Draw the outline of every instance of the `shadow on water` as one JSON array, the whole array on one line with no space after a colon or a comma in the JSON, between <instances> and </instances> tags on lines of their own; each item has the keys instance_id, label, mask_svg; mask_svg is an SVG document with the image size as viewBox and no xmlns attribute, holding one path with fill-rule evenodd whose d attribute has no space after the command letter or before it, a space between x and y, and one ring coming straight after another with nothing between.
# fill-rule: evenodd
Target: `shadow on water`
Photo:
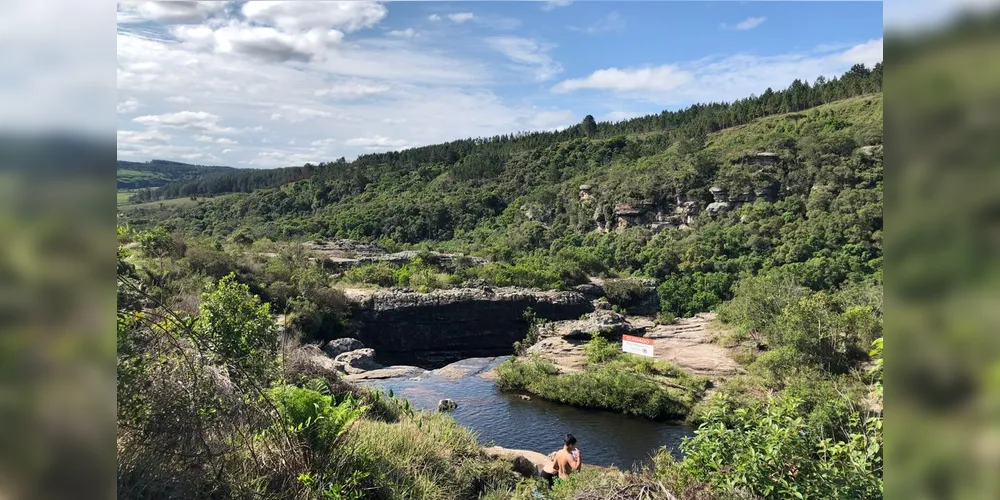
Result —
<instances>
[{"instance_id":1,"label":"shadow on water","mask_svg":"<svg viewBox=\"0 0 1000 500\"><path fill-rule=\"evenodd\" d=\"M466 360L450 365L468 373L460 378L447 378L430 371L414 379L391 379L367 381L363 384L393 390L394 395L410 400L411 405L421 409L435 411L440 398L454 399L459 407L450 414L461 424L477 432L481 443L548 453L562 447L562 438L568 431L577 438L586 463L627 468L638 462L644 462L661 446L665 446L679 457L678 447L683 437L694 435L691 427L661 423L604 411L585 410L532 397L528 402L515 395L498 391L492 381L478 376L505 358L478 358Z\"/></svg>"}]
</instances>

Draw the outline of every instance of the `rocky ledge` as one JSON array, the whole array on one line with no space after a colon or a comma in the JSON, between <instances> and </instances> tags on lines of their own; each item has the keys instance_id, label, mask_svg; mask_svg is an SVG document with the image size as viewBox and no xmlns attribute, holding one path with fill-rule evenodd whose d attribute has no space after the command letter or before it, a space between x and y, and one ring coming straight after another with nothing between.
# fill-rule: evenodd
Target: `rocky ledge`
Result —
<instances>
[{"instance_id":1,"label":"rocky ledge","mask_svg":"<svg viewBox=\"0 0 1000 500\"><path fill-rule=\"evenodd\" d=\"M429 293L419 293L396 290L358 291L347 294L352 303L353 318L359 326L358 338L367 346L375 349L380 363L410 365L433 368L466 358L501 356L511 354L513 343L526 337L529 325L523 314L530 308L537 317L552 321L575 319L594 310L593 305L582 294L575 292L542 291L530 289L481 287L440 290Z\"/></svg>"}]
</instances>

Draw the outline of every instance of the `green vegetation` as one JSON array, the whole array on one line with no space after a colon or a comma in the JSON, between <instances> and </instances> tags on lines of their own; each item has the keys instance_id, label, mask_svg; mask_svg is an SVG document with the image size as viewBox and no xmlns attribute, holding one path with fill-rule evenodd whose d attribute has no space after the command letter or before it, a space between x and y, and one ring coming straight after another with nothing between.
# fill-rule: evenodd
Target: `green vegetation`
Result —
<instances>
[{"instance_id":1,"label":"green vegetation","mask_svg":"<svg viewBox=\"0 0 1000 500\"><path fill-rule=\"evenodd\" d=\"M588 357L587 365L583 371L562 373L557 366L546 360L535 358L524 359L512 358L497 367L497 386L504 390L523 390L547 399L585 408L605 409L656 420L681 420L687 416L692 406L701 396L705 388L705 380L692 378L668 364L634 356L620 352L620 345L612 343L596 334L585 347Z\"/></svg>"},{"instance_id":2,"label":"green vegetation","mask_svg":"<svg viewBox=\"0 0 1000 500\"><path fill-rule=\"evenodd\" d=\"M118 402L119 491L128 497L529 498L531 484L515 480L507 465L484 459L473 436L445 416L414 413L406 403L355 388L284 352L279 345L349 336L353 328L338 283L406 287L427 291L469 282L565 289L600 275L614 308L629 308L644 294L639 279L656 279L660 323L714 309L734 333L724 340L747 371L722 383L713 397L702 399L707 384L667 365L621 353L618 346L596 335L587 345L584 369L561 373L554 364L525 356L532 338L516 346L518 357L498 367L498 386L581 407L606 409L653 419L687 419L699 425L696 437L685 442L682 461L660 452L653 467L637 472L585 472L558 487L551 498L612 498L627 491L682 498L877 498L881 496L882 184L883 180L881 66L872 71L858 65L838 80L805 84L728 104L710 104L614 124L586 121L565 131L467 140L280 172L224 173L162 188L148 198L178 197L185 203L130 205L119 228ZM334 276L293 242L321 238L348 238L376 242L388 248L458 252L489 258L490 263L445 268L423 256L401 265L377 263ZM682 227L653 232L648 222L619 219L615 206L649 206L668 215L691 205L704 209L713 199L713 186L746 200L711 216L703 211ZM284 313L290 330L280 343L270 315ZM225 200L185 198L230 193ZM578 186L592 185L584 201ZM774 153L762 164L755 153Z\"/></svg>"},{"instance_id":3,"label":"green vegetation","mask_svg":"<svg viewBox=\"0 0 1000 500\"><path fill-rule=\"evenodd\" d=\"M127 498L246 498L435 499L476 498L491 491L515 488L517 480L508 463L485 458L475 436L446 415L415 413L405 401L345 384L336 373L320 371L290 354L280 355L278 331L267 305L232 273L215 282L210 278L196 314L169 307L147 290L160 287L148 280L157 259L171 259L169 269L182 267L176 256L140 256L118 247L118 492ZM158 241L155 235L140 235L140 239ZM127 228L118 232L127 237Z\"/></svg>"},{"instance_id":4,"label":"green vegetation","mask_svg":"<svg viewBox=\"0 0 1000 500\"><path fill-rule=\"evenodd\" d=\"M202 176L237 170L231 167L205 166L193 165L161 160L155 160L143 163L124 161L118 160L117 165L117 190L127 189L132 190L146 189L165 185L177 181L189 181Z\"/></svg>"},{"instance_id":5,"label":"green vegetation","mask_svg":"<svg viewBox=\"0 0 1000 500\"><path fill-rule=\"evenodd\" d=\"M184 233L251 243L264 237L275 241L344 238L377 242L388 247L459 252L491 259L491 264L474 267L455 279L428 271L410 287L430 289L475 278L491 283L562 289L585 281L585 276L656 278L661 310L680 317L710 310L733 296L733 287L744 277L779 268L790 270L811 290L831 289L879 270L882 262L882 158L865 147L881 145L882 95L874 93L787 114L767 116L724 130L697 117L720 117L722 107L668 115L666 123L647 117L620 125L621 135L599 123L597 135L546 134L445 145L362 157L354 162L315 167L307 180L177 206L130 207L124 219L143 229L157 225ZM698 216L687 229L666 229L655 234L643 223L605 233L595 231L598 222L613 227L614 206L649 201L669 214L682 199L704 208L712 200L711 187L721 187L735 197L746 191L772 192L725 213ZM372 270L373 276L351 275L352 281L389 283L385 269ZM756 165L746 157L760 151L775 153L774 165ZM880 82L880 72L853 71L858 82ZM464 169L477 165L495 173L467 176ZM578 186L585 183L593 186L590 199L581 201ZM853 87L860 93L870 88L867 83Z\"/></svg>"}]
</instances>

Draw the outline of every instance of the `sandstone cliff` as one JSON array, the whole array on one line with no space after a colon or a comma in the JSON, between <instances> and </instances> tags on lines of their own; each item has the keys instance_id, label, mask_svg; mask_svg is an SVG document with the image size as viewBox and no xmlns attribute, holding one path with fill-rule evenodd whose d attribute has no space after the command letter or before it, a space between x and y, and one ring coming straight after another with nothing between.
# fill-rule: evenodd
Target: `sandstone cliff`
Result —
<instances>
[{"instance_id":1,"label":"sandstone cliff","mask_svg":"<svg viewBox=\"0 0 1000 500\"><path fill-rule=\"evenodd\" d=\"M379 363L385 365L402 364L433 368L466 358L511 355L513 342L524 339L529 326L523 314L529 307L537 317L553 321L575 319L593 310L593 305L581 293L530 290L515 288L462 288L423 293L384 290L367 292L357 291L347 294L353 304L353 319L359 326L358 337L365 345L374 349Z\"/></svg>"}]
</instances>

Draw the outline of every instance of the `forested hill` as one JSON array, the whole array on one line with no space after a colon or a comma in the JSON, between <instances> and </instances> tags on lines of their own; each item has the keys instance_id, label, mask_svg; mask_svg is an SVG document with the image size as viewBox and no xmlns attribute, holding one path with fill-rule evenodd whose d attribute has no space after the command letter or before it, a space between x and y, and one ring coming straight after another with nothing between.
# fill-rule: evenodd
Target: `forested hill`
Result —
<instances>
[{"instance_id":1,"label":"forested hill","mask_svg":"<svg viewBox=\"0 0 1000 500\"><path fill-rule=\"evenodd\" d=\"M154 160L143 163L117 160L117 189L136 189L158 187L176 181L189 181L205 175L209 175L222 172L233 172L238 170L232 167L214 166L201 166L163 160Z\"/></svg>"},{"instance_id":2,"label":"forested hill","mask_svg":"<svg viewBox=\"0 0 1000 500\"><path fill-rule=\"evenodd\" d=\"M697 104L681 111L669 111L613 123L596 121L589 115L577 126L555 132L516 133L484 138L468 139L394 152L363 155L348 164L343 158L327 163L269 170L242 170L175 182L151 192L152 200L193 196L204 196L269 188L309 178L316 173L329 169L387 166L408 169L420 164L442 164L451 166L452 174L460 178L474 178L484 175L495 175L502 170L510 155L580 138L605 139L628 135L669 132L664 138L669 141L681 137L694 137L750 122L761 117L802 110L846 98L882 91L882 67L880 63L870 70L860 63L840 77L827 80L821 76L812 85L796 79L786 90L776 92L769 88L759 96L753 96L730 103Z\"/></svg>"},{"instance_id":3,"label":"forested hill","mask_svg":"<svg viewBox=\"0 0 1000 500\"><path fill-rule=\"evenodd\" d=\"M657 278L663 310L680 315L709 309L729 298L742 276L780 268L792 272L800 282L815 289L836 289L847 281L880 277L882 253L882 97L881 92L843 99L804 110L760 118L746 124L708 133L736 108L762 113L773 109L732 104L666 130L604 137L601 132L554 141L539 134L453 149L454 144L367 157L332 168L318 168L309 179L269 189L161 209L137 207L124 214L135 227L160 225L172 230L248 243L265 238L276 240L348 238L378 242L389 248L412 246L466 252L490 258L498 264L488 272L493 283L567 287L593 275L635 275ZM786 90L780 102L791 101Z\"/></svg>"}]
</instances>

